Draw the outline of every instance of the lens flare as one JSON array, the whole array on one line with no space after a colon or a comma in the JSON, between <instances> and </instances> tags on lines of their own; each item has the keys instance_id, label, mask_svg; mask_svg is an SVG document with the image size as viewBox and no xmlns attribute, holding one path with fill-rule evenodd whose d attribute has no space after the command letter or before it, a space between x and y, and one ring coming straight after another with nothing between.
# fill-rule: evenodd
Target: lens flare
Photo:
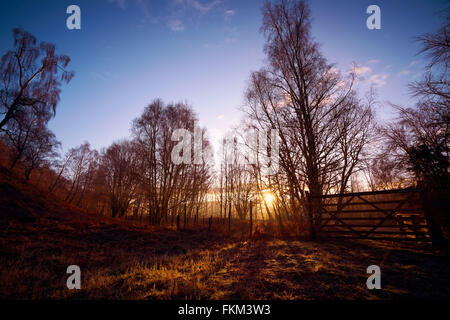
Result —
<instances>
[{"instance_id":1,"label":"lens flare","mask_svg":"<svg viewBox=\"0 0 450 320\"><path fill-rule=\"evenodd\" d=\"M264 192L263 190L263 195L264 201L265 201L267 205L271 205L275 200L275 197L273 193L269 190L265 190Z\"/></svg>"}]
</instances>

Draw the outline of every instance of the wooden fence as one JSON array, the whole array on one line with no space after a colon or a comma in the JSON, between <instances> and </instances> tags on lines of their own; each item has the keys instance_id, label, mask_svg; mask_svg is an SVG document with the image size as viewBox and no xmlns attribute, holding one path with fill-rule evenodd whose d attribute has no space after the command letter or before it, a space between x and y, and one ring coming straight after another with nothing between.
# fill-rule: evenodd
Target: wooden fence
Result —
<instances>
[{"instance_id":1,"label":"wooden fence","mask_svg":"<svg viewBox=\"0 0 450 320\"><path fill-rule=\"evenodd\" d=\"M337 194L331 194L313 198L309 197L309 207L314 221L311 233L313 238L334 238L415 241L432 242L434 244L440 244L445 243L440 224L437 220L432 208L430 194L421 189L412 189L412 188L381 191ZM209 232L218 228L231 234L231 223L236 223L236 219L232 219L231 210L231 204L223 214L223 218L211 215L199 217L198 210L194 217L187 217L186 206L182 214L176 215L176 226L177 230L185 229L188 225L208 225ZM251 238L253 234L253 224L254 220L251 201L249 208L249 220L242 221L235 227L241 230Z\"/></svg>"},{"instance_id":2,"label":"wooden fence","mask_svg":"<svg viewBox=\"0 0 450 320\"><path fill-rule=\"evenodd\" d=\"M392 240L433 241L442 237L433 218L433 214L427 210L426 195L421 189L399 189L397 190L353 193L325 195L320 197L319 206L315 219L315 233L318 238L346 238Z\"/></svg>"}]
</instances>

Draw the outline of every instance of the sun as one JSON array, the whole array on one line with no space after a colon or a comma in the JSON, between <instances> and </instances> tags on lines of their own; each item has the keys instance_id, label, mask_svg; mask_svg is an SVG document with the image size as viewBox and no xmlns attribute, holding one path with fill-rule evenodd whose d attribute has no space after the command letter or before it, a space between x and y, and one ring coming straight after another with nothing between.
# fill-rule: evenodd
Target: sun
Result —
<instances>
[{"instance_id":1,"label":"sun","mask_svg":"<svg viewBox=\"0 0 450 320\"><path fill-rule=\"evenodd\" d=\"M262 194L265 202L266 202L267 205L271 205L275 200L275 197L273 193L269 190L264 190Z\"/></svg>"}]
</instances>

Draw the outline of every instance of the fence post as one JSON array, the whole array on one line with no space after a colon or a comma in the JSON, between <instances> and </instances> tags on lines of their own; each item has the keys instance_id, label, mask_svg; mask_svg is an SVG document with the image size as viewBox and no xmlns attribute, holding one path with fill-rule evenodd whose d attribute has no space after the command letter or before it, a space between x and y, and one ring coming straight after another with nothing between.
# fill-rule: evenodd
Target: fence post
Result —
<instances>
[{"instance_id":1,"label":"fence post","mask_svg":"<svg viewBox=\"0 0 450 320\"><path fill-rule=\"evenodd\" d=\"M229 203L229 207L228 222L228 232L230 235L231 229L231 202Z\"/></svg>"},{"instance_id":2,"label":"fence post","mask_svg":"<svg viewBox=\"0 0 450 320\"><path fill-rule=\"evenodd\" d=\"M212 224L212 216L210 216L208 220L208 228L209 232L211 232Z\"/></svg>"},{"instance_id":3,"label":"fence post","mask_svg":"<svg viewBox=\"0 0 450 320\"><path fill-rule=\"evenodd\" d=\"M306 197L308 214L309 230L309 239L311 240L315 240L316 234L315 235L314 216L314 200L308 191L305 192Z\"/></svg>"},{"instance_id":4,"label":"fence post","mask_svg":"<svg viewBox=\"0 0 450 320\"><path fill-rule=\"evenodd\" d=\"M197 205L196 209L195 224L196 225L198 225L198 218L199 210L199 206Z\"/></svg>"},{"instance_id":5,"label":"fence post","mask_svg":"<svg viewBox=\"0 0 450 320\"><path fill-rule=\"evenodd\" d=\"M430 197L431 193L427 190L420 191L420 193L424 214L426 220L433 246L440 246L446 243L439 223L437 220L436 213L432 206L434 201L430 201Z\"/></svg>"},{"instance_id":6,"label":"fence post","mask_svg":"<svg viewBox=\"0 0 450 320\"><path fill-rule=\"evenodd\" d=\"M187 228L186 227L186 218L187 218L186 214L187 208L185 203L184 205L184 222L183 229Z\"/></svg>"},{"instance_id":7,"label":"fence post","mask_svg":"<svg viewBox=\"0 0 450 320\"><path fill-rule=\"evenodd\" d=\"M252 230L253 224L252 209L252 202L251 199L249 205L251 206L249 207L250 213L249 211L250 215L250 240L252 237Z\"/></svg>"}]
</instances>

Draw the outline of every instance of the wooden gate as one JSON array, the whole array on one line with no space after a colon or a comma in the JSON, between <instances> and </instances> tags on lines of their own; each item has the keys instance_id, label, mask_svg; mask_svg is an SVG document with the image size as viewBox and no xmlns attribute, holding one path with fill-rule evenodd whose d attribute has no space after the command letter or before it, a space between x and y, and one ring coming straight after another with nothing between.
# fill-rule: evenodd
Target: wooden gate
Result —
<instances>
[{"instance_id":1,"label":"wooden gate","mask_svg":"<svg viewBox=\"0 0 450 320\"><path fill-rule=\"evenodd\" d=\"M401 189L395 190L339 194L326 195L321 197L319 213L315 222L315 229L317 237L350 238L366 239L397 240L431 241L430 220L424 209L423 195L420 189Z\"/></svg>"}]
</instances>

